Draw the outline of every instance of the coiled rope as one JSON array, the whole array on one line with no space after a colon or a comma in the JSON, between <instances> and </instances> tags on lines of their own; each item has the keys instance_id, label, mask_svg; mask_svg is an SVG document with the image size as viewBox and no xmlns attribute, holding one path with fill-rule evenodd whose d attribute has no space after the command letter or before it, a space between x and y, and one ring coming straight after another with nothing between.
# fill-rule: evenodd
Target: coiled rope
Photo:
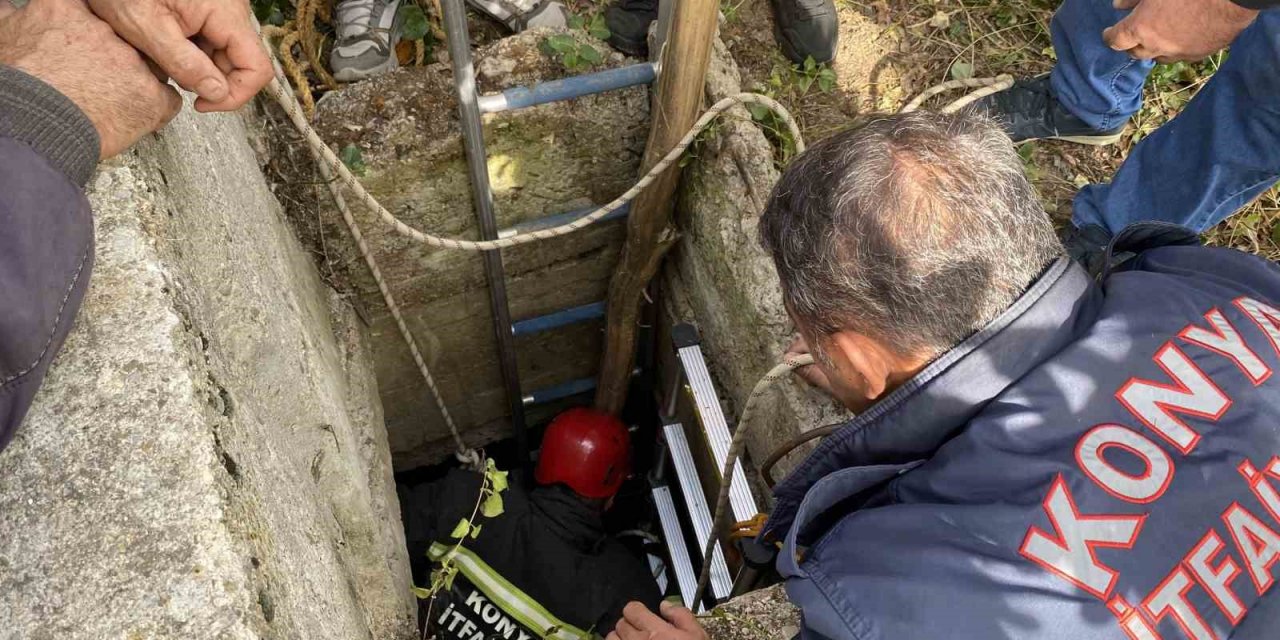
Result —
<instances>
[{"instance_id":1,"label":"coiled rope","mask_svg":"<svg viewBox=\"0 0 1280 640\"><path fill-rule=\"evenodd\" d=\"M696 588L693 603L701 602L709 581L712 560L720 532L726 527L730 496L731 478L742 452L751 424L749 419L759 398L776 382L787 377L793 370L815 363L811 355L788 357L774 367L759 380L748 397L736 427L720 476L721 480L713 518L712 531L704 547L703 561ZM991 78L979 78L948 81L927 89L904 106L899 113L915 112L929 98L948 91L967 88L976 90L940 108L941 113L954 113L987 96L1009 88L1014 85L1014 77L1006 74Z\"/></svg>"}]
</instances>

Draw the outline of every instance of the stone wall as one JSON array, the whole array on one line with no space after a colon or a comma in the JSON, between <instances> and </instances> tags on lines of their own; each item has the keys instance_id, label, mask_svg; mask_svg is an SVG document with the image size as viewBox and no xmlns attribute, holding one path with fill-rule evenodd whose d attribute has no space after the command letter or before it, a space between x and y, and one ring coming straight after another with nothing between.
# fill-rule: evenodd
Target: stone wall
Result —
<instances>
[{"instance_id":1,"label":"stone wall","mask_svg":"<svg viewBox=\"0 0 1280 640\"><path fill-rule=\"evenodd\" d=\"M162 132L102 168L89 187L97 222L97 265L83 310L28 419L0 460L0 639L99 638L308 638L377 639L413 637L415 612L387 445L365 329L318 276L262 177L245 123L236 115L195 115L189 108Z\"/></svg>"},{"instance_id":2,"label":"stone wall","mask_svg":"<svg viewBox=\"0 0 1280 640\"><path fill-rule=\"evenodd\" d=\"M754 384L779 360L795 331L785 311L772 261L758 245L756 224L778 175L772 146L745 108L731 110L714 135L705 137L695 150L694 159L684 171L677 213L681 237L662 273L671 321L694 323L701 332L704 351L732 426ZM747 440L748 454L758 464L778 446L803 431L841 420L844 414L830 399L795 380L778 384L778 402L763 402ZM741 91L739 72L722 45L718 42L707 81L708 104ZM778 466L779 477L798 461L803 448Z\"/></svg>"},{"instance_id":3,"label":"stone wall","mask_svg":"<svg viewBox=\"0 0 1280 640\"><path fill-rule=\"evenodd\" d=\"M361 183L383 204L412 226L443 236L475 238L477 227L457 116L451 72L445 65L400 70L326 96L317 109L317 129L337 152L355 146L366 167ZM499 227L610 201L634 184L649 128L647 87L636 88L486 117L484 129ZM446 405L473 447L509 435L507 406L499 369L486 284L478 253L434 249L397 235L361 207L354 207L358 219L439 385ZM381 298L326 193L317 199L319 227L307 233L321 264L369 315L374 359L397 469L437 462L453 450L452 442ZM624 233L621 221L597 225L568 236L503 251L512 318L518 320L604 299ZM601 325L595 321L516 340L524 392L595 375L600 357ZM480 90L485 93L570 75L538 48L549 32L534 30L493 43L476 54ZM637 62L612 53L601 67ZM294 214L300 227L314 226L306 213ZM593 42L598 51L611 51L604 43ZM575 30L574 36L587 43L587 35Z\"/></svg>"}]
</instances>

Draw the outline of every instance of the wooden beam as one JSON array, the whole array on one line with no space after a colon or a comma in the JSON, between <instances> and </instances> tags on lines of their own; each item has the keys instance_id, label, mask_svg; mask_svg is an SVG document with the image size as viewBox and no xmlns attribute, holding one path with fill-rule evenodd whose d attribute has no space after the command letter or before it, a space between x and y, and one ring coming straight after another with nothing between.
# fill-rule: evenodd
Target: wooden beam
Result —
<instances>
[{"instance_id":1,"label":"wooden beam","mask_svg":"<svg viewBox=\"0 0 1280 640\"><path fill-rule=\"evenodd\" d=\"M624 405L634 360L640 307L644 292L677 237L671 222L674 196L680 178L680 167L676 163L634 201L628 221L628 236L616 271L612 279L608 298L605 345L595 403L597 409L617 414ZM719 4L717 0L677 0L675 4L651 109L652 126L642 164L645 172L671 150L692 127L701 110L707 70L718 23Z\"/></svg>"}]
</instances>

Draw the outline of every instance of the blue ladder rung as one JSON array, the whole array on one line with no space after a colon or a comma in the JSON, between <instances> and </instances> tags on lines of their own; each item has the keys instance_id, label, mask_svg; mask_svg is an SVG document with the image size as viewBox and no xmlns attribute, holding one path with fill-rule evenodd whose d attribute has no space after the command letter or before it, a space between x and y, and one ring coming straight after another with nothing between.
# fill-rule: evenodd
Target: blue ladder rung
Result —
<instances>
[{"instance_id":1,"label":"blue ladder rung","mask_svg":"<svg viewBox=\"0 0 1280 640\"><path fill-rule=\"evenodd\" d=\"M585 393L594 390L598 384L596 378L581 378L530 392L523 396L523 403L526 407L534 405L543 404ZM637 367L631 371L631 376L635 377L641 373L641 369Z\"/></svg>"},{"instance_id":2,"label":"blue ladder rung","mask_svg":"<svg viewBox=\"0 0 1280 640\"><path fill-rule=\"evenodd\" d=\"M499 239L511 237L516 235L555 227L572 222L589 214L600 207L592 206L567 212L527 221L499 231L498 235ZM630 211L630 203L626 203L621 207L603 217L599 222L614 220L627 216Z\"/></svg>"},{"instance_id":3,"label":"blue ladder rung","mask_svg":"<svg viewBox=\"0 0 1280 640\"><path fill-rule=\"evenodd\" d=\"M656 66L652 63L640 63L533 85L529 87L520 86L507 89L497 94L490 94L479 97L478 106L482 113L494 113L525 108L547 103L572 99L644 84L652 83L656 77Z\"/></svg>"},{"instance_id":4,"label":"blue ladder rung","mask_svg":"<svg viewBox=\"0 0 1280 640\"><path fill-rule=\"evenodd\" d=\"M576 323L601 318L605 315L606 302L598 302L560 310L552 313L515 322L511 325L513 335L518 336L541 332Z\"/></svg>"},{"instance_id":5,"label":"blue ladder rung","mask_svg":"<svg viewBox=\"0 0 1280 640\"><path fill-rule=\"evenodd\" d=\"M522 397L525 406L544 404L581 394L595 389L597 382L595 378L583 378L536 390L531 392Z\"/></svg>"}]
</instances>

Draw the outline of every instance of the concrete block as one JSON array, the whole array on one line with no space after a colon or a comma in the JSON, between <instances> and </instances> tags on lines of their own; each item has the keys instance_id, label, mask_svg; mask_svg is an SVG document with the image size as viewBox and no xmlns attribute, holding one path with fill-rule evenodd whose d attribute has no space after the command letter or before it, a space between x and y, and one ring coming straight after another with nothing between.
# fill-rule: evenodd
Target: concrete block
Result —
<instances>
[{"instance_id":1,"label":"concrete block","mask_svg":"<svg viewBox=\"0 0 1280 640\"><path fill-rule=\"evenodd\" d=\"M0 639L413 638L415 610L380 404L365 332L349 308L322 283L264 181L246 124L236 115L196 115L189 108L162 132L102 168L89 187L97 222L97 265L84 307L24 426L0 461Z\"/></svg>"}]
</instances>

